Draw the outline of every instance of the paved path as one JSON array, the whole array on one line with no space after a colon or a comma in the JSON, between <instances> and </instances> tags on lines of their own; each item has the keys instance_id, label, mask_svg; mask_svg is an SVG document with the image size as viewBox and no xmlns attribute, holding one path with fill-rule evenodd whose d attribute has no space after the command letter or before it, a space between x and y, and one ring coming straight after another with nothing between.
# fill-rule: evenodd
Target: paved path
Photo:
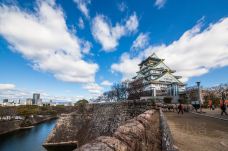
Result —
<instances>
[{"instance_id":1,"label":"paved path","mask_svg":"<svg viewBox=\"0 0 228 151\"><path fill-rule=\"evenodd\" d=\"M216 110L204 109L203 108L203 113L204 111L203 115L211 116L212 117L221 118L227 120L228 120L228 116L224 114L221 116L221 109L219 108L214 109ZM228 111L227 112L228 114Z\"/></svg>"},{"instance_id":2,"label":"paved path","mask_svg":"<svg viewBox=\"0 0 228 151\"><path fill-rule=\"evenodd\" d=\"M182 151L227 151L228 149L228 121L225 121L213 118L203 116L190 113L186 113L183 115L179 115L175 112L165 112L171 131L172 134L174 138L175 145Z\"/></svg>"}]
</instances>

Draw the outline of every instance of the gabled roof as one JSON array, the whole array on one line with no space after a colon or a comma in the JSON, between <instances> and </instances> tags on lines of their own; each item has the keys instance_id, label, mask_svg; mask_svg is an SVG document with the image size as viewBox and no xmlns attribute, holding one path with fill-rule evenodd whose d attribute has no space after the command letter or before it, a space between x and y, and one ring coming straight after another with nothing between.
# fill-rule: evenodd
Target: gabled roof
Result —
<instances>
[{"instance_id":1,"label":"gabled roof","mask_svg":"<svg viewBox=\"0 0 228 151\"><path fill-rule=\"evenodd\" d=\"M141 66L148 61L151 60L155 62L158 62L164 60L164 59L157 58L159 57L154 53L151 55L146 59L142 61L139 65L140 66Z\"/></svg>"},{"instance_id":2,"label":"gabled roof","mask_svg":"<svg viewBox=\"0 0 228 151\"><path fill-rule=\"evenodd\" d=\"M142 61L139 65L141 66L146 62L151 59L156 60L154 59L158 59L155 61L155 64L149 64L148 67L152 67L153 68L160 65L161 63L164 67L165 65L165 68L169 70L170 72L174 73L175 71L176 70L171 70L163 61L165 60L163 59L159 59L155 53L153 53L153 54L146 59L147 60ZM146 67L142 68L139 70L144 70Z\"/></svg>"},{"instance_id":3,"label":"gabled roof","mask_svg":"<svg viewBox=\"0 0 228 151\"><path fill-rule=\"evenodd\" d=\"M162 64L170 71L174 71L170 69L163 61L162 59L161 61L154 65L153 67L157 67L158 65Z\"/></svg>"},{"instance_id":4,"label":"gabled roof","mask_svg":"<svg viewBox=\"0 0 228 151\"><path fill-rule=\"evenodd\" d=\"M161 75L161 76L156 79L155 80L155 81L159 81L161 79L166 75L168 74L170 76L174 79L180 84L184 84L173 75L169 72L165 72L165 73Z\"/></svg>"},{"instance_id":5,"label":"gabled roof","mask_svg":"<svg viewBox=\"0 0 228 151\"><path fill-rule=\"evenodd\" d=\"M155 58L160 59L154 52L152 55L150 55L151 58Z\"/></svg>"},{"instance_id":6,"label":"gabled roof","mask_svg":"<svg viewBox=\"0 0 228 151\"><path fill-rule=\"evenodd\" d=\"M182 78L182 76L173 76L178 79Z\"/></svg>"}]
</instances>

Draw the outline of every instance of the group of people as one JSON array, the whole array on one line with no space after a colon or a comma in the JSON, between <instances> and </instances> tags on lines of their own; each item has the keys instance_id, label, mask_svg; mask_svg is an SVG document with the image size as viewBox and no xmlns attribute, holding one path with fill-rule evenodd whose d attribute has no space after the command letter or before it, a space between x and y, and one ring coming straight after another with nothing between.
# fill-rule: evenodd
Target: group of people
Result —
<instances>
[{"instance_id":1,"label":"group of people","mask_svg":"<svg viewBox=\"0 0 228 151\"><path fill-rule=\"evenodd\" d=\"M174 111L176 110L178 114L182 114L183 116L184 112L184 111L188 111L191 110L192 107L192 111L194 108L196 111L197 113L197 111L200 107L200 105L198 104L192 104L192 106L182 104L182 103L177 104L179 105L175 104L157 104L158 107L162 107L165 110L170 111ZM220 104L221 112L221 116L225 114L226 115L228 115L227 110L226 112L227 108L227 105L225 101L226 97L225 93L222 93L222 100ZM211 101L209 104L209 106L210 110L214 110L215 108L215 107L212 103Z\"/></svg>"},{"instance_id":2,"label":"group of people","mask_svg":"<svg viewBox=\"0 0 228 151\"><path fill-rule=\"evenodd\" d=\"M221 104L220 103L221 113L221 117L223 114L228 115L226 111L227 110L227 106L225 102L223 100ZM184 113L184 109L183 104L180 103L178 106L178 114L181 114L179 113L183 114ZM213 106L212 106L209 108L214 110Z\"/></svg>"},{"instance_id":3,"label":"group of people","mask_svg":"<svg viewBox=\"0 0 228 151\"><path fill-rule=\"evenodd\" d=\"M222 117L223 114L228 115L226 111L227 110L227 106L225 102L221 101L220 103L221 115ZM210 110L214 110L215 108L214 104L210 105L209 104L209 108Z\"/></svg>"},{"instance_id":4,"label":"group of people","mask_svg":"<svg viewBox=\"0 0 228 151\"><path fill-rule=\"evenodd\" d=\"M221 112L221 117L223 114L228 115L226 111L227 109L227 105L225 101L226 97L225 93L222 93L222 100L220 104ZM180 103L178 106L178 114L182 113L183 115L184 111L184 108L182 104ZM214 110L215 108L213 104L212 103L212 102L209 104L210 110ZM194 107L196 110L197 112L197 108L195 105Z\"/></svg>"}]
</instances>

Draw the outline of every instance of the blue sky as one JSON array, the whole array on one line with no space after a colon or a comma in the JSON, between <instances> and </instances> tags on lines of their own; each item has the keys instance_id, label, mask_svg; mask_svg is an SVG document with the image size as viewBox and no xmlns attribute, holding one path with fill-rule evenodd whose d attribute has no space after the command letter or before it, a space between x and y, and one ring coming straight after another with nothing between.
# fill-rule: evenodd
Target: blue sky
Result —
<instances>
[{"instance_id":1,"label":"blue sky","mask_svg":"<svg viewBox=\"0 0 228 151\"><path fill-rule=\"evenodd\" d=\"M165 63L175 70L176 70L178 75L183 76L182 80L189 85L193 85L197 81L201 81L204 86L211 86L228 81L228 0L191 0L187 1L173 0L128 0L124 1L116 0L69 0L65 1L61 0L34 1L26 0L0 0L0 66L1 70L0 79L0 97L19 98L25 98L29 96L34 92L40 92L44 98L52 98L73 100L74 101L84 97L86 98L95 97L104 91L108 90L112 83L127 79L132 77L138 69L137 64L154 52L160 57L165 59Z\"/></svg>"}]
</instances>

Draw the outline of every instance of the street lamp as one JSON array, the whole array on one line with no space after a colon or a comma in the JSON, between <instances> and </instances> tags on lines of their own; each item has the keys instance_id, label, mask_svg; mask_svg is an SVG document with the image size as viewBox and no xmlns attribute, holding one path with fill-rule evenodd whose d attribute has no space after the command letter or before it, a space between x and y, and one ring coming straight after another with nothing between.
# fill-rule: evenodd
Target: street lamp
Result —
<instances>
[{"instance_id":1,"label":"street lamp","mask_svg":"<svg viewBox=\"0 0 228 151\"><path fill-rule=\"evenodd\" d=\"M196 82L198 89L198 98L200 107L200 111L202 114L202 109L201 105L202 101L201 103L201 97L200 92L201 94L200 86L200 82L198 82L200 81Z\"/></svg>"}]
</instances>

